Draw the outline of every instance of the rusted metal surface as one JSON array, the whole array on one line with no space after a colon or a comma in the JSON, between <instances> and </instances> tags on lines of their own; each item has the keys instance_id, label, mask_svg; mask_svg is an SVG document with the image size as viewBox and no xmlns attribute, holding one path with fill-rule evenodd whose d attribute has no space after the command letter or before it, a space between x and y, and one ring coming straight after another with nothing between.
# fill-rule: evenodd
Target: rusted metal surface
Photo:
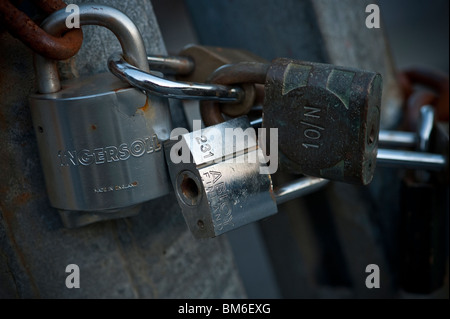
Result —
<instances>
[{"instance_id":1,"label":"rusted metal surface","mask_svg":"<svg viewBox=\"0 0 450 319\"><path fill-rule=\"evenodd\" d=\"M365 185L371 182L375 170L379 129L382 86L381 76L377 73L325 64L321 64L281 58L273 61L267 74L263 114L263 128L278 128L278 146L281 164L292 172L346 182Z\"/></svg>"},{"instance_id":2,"label":"rusted metal surface","mask_svg":"<svg viewBox=\"0 0 450 319\"><path fill-rule=\"evenodd\" d=\"M58 10L65 8L67 5L64 1L60 0L32 0L36 5L46 13L49 15L50 14Z\"/></svg>"},{"instance_id":3,"label":"rusted metal surface","mask_svg":"<svg viewBox=\"0 0 450 319\"><path fill-rule=\"evenodd\" d=\"M269 64L257 62L241 62L235 64L227 65L220 68L210 75L209 82L219 84L228 85L241 84L245 91L245 96L244 101L238 104L222 104L206 101L202 102L200 105L200 111L204 122L206 126L209 126L224 122L225 120L222 113L234 117L246 114L250 111L255 102L256 93L253 84L264 84L266 79L266 74L269 67Z\"/></svg>"},{"instance_id":4,"label":"rusted metal surface","mask_svg":"<svg viewBox=\"0 0 450 319\"><path fill-rule=\"evenodd\" d=\"M61 37L54 37L43 30L32 20L24 13L16 8L9 0L0 2L0 20L11 34L18 38L32 50L48 58L58 60L64 60L73 56L78 52L82 45L83 35L81 29L72 30L66 33ZM46 12L50 13L66 7L65 3L59 0L45 1L38 1L33 1Z\"/></svg>"}]
</instances>

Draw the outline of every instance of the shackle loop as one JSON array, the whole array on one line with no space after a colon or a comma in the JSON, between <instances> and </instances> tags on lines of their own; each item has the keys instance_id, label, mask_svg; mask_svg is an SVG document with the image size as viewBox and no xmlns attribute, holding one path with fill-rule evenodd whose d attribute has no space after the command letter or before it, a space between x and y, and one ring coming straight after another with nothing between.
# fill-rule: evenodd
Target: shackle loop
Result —
<instances>
[{"instance_id":1,"label":"shackle loop","mask_svg":"<svg viewBox=\"0 0 450 319\"><path fill-rule=\"evenodd\" d=\"M96 25L105 27L114 33L121 45L124 57L126 61L144 71L149 71L146 52L142 36L134 23L127 15L116 9L105 5L85 4L79 4L80 26L87 25ZM55 60L49 59L35 53L34 57L38 91L41 93L53 93L59 91L61 87L59 76ZM69 30L66 26L66 20L71 13L63 9L53 13L42 23L41 28L54 36L59 36Z\"/></svg>"}]
</instances>

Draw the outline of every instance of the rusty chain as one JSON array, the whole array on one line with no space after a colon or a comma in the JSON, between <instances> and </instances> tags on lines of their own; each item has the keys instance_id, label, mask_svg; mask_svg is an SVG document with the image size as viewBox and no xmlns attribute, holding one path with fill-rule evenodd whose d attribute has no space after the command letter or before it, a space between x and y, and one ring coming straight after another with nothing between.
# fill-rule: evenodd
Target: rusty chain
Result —
<instances>
[{"instance_id":1,"label":"rusty chain","mask_svg":"<svg viewBox=\"0 0 450 319\"><path fill-rule=\"evenodd\" d=\"M11 34L19 39L32 50L41 55L51 59L60 60L65 60L75 55L81 47L83 38L81 29L76 29L68 31L61 37L56 37L49 34L43 30L31 19L23 12L21 11L8 0L2 0L0 3L0 21ZM67 4L61 0L32 0L36 5L48 15L58 10L65 8Z\"/></svg>"}]
</instances>

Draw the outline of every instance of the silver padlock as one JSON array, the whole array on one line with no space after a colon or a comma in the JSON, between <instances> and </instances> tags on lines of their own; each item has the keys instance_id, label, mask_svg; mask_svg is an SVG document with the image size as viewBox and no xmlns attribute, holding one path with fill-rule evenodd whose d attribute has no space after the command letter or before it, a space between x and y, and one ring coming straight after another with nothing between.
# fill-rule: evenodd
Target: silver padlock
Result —
<instances>
[{"instance_id":1,"label":"silver padlock","mask_svg":"<svg viewBox=\"0 0 450 319\"><path fill-rule=\"evenodd\" d=\"M131 216L138 212L141 203L154 199L169 193L170 186L161 143L168 138L171 130L171 119L167 99L143 94L109 73L101 74L60 83L55 61L36 55L35 64L39 93L30 96L30 104L47 190L51 205L59 210L63 222L66 227L77 227L101 220ZM79 8L80 25L101 25L111 30L119 40L126 60L137 67L149 72L144 44L138 29L126 15L116 9L106 6L81 4ZM63 9L51 15L43 24L43 29L56 36L66 30L65 23L68 14Z\"/></svg>"},{"instance_id":2,"label":"silver padlock","mask_svg":"<svg viewBox=\"0 0 450 319\"><path fill-rule=\"evenodd\" d=\"M256 136L249 134L246 139L239 137L235 138L230 134L247 133L248 128L252 129L246 117L241 117L213 126L182 135L180 141L168 140L164 145L169 172L176 195L186 222L190 230L196 238L203 238L214 237L236 228L271 215L277 212L276 202L272 190L270 175L260 173L260 168L266 164L262 151L258 147Z\"/></svg>"},{"instance_id":3,"label":"silver padlock","mask_svg":"<svg viewBox=\"0 0 450 319\"><path fill-rule=\"evenodd\" d=\"M240 117L223 123L180 135L177 140L169 140L164 143L166 158L173 187L184 218L192 234L197 238L208 238L217 236L245 225L270 216L277 212L277 205L316 190L325 185L329 181L319 178L305 177L275 190L272 185L271 177L264 168L267 168L266 158L258 144L255 131L251 126L247 117Z\"/></svg>"}]
</instances>

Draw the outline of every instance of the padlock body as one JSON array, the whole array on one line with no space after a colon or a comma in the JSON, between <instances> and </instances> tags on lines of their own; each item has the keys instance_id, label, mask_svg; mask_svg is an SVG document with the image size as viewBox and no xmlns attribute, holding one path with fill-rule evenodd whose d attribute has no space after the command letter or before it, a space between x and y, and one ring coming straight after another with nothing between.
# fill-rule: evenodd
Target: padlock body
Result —
<instances>
[{"instance_id":1,"label":"padlock body","mask_svg":"<svg viewBox=\"0 0 450 319\"><path fill-rule=\"evenodd\" d=\"M275 214L277 209L270 175L261 173L261 167L266 166L264 155L258 146L256 138L246 129L254 131L246 117L240 117L214 126L181 135L179 141L168 140L164 145L169 172L177 199L188 227L195 238L205 238L217 236L247 224ZM187 154L183 161L175 163L172 157L177 154ZM239 137L240 132L249 133L246 137ZM236 139L232 136L235 132Z\"/></svg>"},{"instance_id":2,"label":"padlock body","mask_svg":"<svg viewBox=\"0 0 450 319\"><path fill-rule=\"evenodd\" d=\"M263 112L263 128L278 128L280 164L292 172L346 182L367 185L372 179L376 162L379 127L382 83L381 76L376 73L330 65L281 58L273 61L268 71L265 88L265 96Z\"/></svg>"},{"instance_id":3,"label":"padlock body","mask_svg":"<svg viewBox=\"0 0 450 319\"><path fill-rule=\"evenodd\" d=\"M144 202L165 195L170 191L162 147L162 142L168 138L171 130L171 121L167 100L156 97L149 97L107 73L62 83L62 90L49 94L35 94L30 97L30 106L49 198L52 206L62 211L79 212L80 216L86 216L86 212L91 212L99 218L72 219L69 226L73 227L101 219L108 219L108 216L123 217L120 212Z\"/></svg>"}]
</instances>

